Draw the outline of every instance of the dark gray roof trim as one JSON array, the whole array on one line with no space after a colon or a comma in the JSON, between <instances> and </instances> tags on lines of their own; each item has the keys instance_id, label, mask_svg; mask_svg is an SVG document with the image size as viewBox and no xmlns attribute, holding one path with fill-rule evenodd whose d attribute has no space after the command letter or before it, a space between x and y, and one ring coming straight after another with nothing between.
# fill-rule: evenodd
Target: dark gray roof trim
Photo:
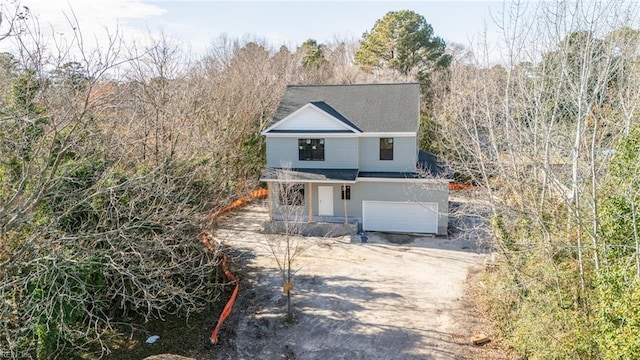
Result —
<instances>
[{"instance_id":1,"label":"dark gray roof trim","mask_svg":"<svg viewBox=\"0 0 640 360\"><path fill-rule=\"evenodd\" d=\"M359 172L358 177L363 178L379 178L400 179L417 179L422 178L421 174L414 172Z\"/></svg>"},{"instance_id":2,"label":"dark gray roof trim","mask_svg":"<svg viewBox=\"0 0 640 360\"><path fill-rule=\"evenodd\" d=\"M399 83L395 84L327 85L288 86L274 115L273 123L277 122L285 118L308 103L312 103L333 116L337 118L336 113L341 117L363 132L417 132L419 120L420 88L418 83Z\"/></svg>"},{"instance_id":3,"label":"dark gray roof trim","mask_svg":"<svg viewBox=\"0 0 640 360\"><path fill-rule=\"evenodd\" d=\"M354 133L354 131L350 130L271 130L267 132L270 133L275 133L273 134L282 133L316 133L320 134L327 133Z\"/></svg>"},{"instance_id":4,"label":"dark gray roof trim","mask_svg":"<svg viewBox=\"0 0 640 360\"><path fill-rule=\"evenodd\" d=\"M358 175L358 169L294 169L268 168L262 172L260 179L262 181L289 182L328 182L332 181L341 182L355 182Z\"/></svg>"}]
</instances>

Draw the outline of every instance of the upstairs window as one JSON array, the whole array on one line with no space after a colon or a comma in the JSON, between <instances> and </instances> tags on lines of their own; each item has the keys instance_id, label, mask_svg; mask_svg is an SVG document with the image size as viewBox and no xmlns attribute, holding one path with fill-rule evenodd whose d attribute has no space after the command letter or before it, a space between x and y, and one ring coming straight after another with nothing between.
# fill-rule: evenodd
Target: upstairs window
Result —
<instances>
[{"instance_id":1,"label":"upstairs window","mask_svg":"<svg viewBox=\"0 0 640 360\"><path fill-rule=\"evenodd\" d=\"M380 160L393 160L393 138L380 138Z\"/></svg>"},{"instance_id":2,"label":"upstairs window","mask_svg":"<svg viewBox=\"0 0 640 360\"><path fill-rule=\"evenodd\" d=\"M325 161L324 152L324 139L298 139L299 155L299 161Z\"/></svg>"}]
</instances>

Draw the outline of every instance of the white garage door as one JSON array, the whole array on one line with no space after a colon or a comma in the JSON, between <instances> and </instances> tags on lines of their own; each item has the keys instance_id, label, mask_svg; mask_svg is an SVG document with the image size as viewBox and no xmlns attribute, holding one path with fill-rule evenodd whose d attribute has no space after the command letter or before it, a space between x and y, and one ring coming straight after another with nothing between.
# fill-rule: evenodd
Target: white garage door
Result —
<instances>
[{"instance_id":1,"label":"white garage door","mask_svg":"<svg viewBox=\"0 0 640 360\"><path fill-rule=\"evenodd\" d=\"M422 233L437 233L438 225L438 203L399 202L379 201L363 201L363 228L367 231L411 232Z\"/></svg>"}]
</instances>

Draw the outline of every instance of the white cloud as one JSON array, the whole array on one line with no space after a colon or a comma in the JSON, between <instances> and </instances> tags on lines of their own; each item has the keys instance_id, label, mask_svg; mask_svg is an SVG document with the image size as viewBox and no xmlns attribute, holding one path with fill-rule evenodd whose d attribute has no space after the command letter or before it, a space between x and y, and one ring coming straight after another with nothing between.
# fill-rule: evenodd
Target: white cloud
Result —
<instances>
[{"instance_id":1,"label":"white cloud","mask_svg":"<svg viewBox=\"0 0 640 360\"><path fill-rule=\"evenodd\" d=\"M111 25L120 20L130 18L144 18L152 16L156 16L164 14L166 10L153 5L143 3L138 0L68 0L64 1L40 0L23 0L21 4L30 8L32 14L38 16L40 21L47 22L66 21L65 15L71 16L73 10L79 20L88 24Z\"/></svg>"},{"instance_id":2,"label":"white cloud","mask_svg":"<svg viewBox=\"0 0 640 360\"><path fill-rule=\"evenodd\" d=\"M135 23L144 23L144 19L164 15L167 11L160 7L150 4L146 4L139 0L22 0L21 5L29 8L32 19L38 23L44 41L49 42L55 37L58 43L68 43L74 40L74 31L80 31L87 47L105 46L110 34L115 34L117 30L126 40L133 40L143 38L146 34L139 25L137 27L131 26Z\"/></svg>"}]
</instances>

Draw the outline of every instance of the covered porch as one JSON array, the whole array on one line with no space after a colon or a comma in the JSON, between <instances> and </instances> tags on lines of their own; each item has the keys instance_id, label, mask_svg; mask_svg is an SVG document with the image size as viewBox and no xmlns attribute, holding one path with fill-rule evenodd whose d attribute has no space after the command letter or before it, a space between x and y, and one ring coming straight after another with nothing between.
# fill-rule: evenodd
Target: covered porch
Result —
<instances>
[{"instance_id":1,"label":"covered porch","mask_svg":"<svg viewBox=\"0 0 640 360\"><path fill-rule=\"evenodd\" d=\"M349 224L357 225L360 220L359 216L349 216L348 203L351 185L355 183L358 175L358 169L305 169L269 168L263 171L260 180L267 183L269 196L268 200L270 221L283 221L291 218L288 215L292 209L296 211L295 221L304 221L310 224L316 223ZM301 201L297 202L287 198L298 192ZM292 191L294 187L298 189Z\"/></svg>"}]
</instances>

